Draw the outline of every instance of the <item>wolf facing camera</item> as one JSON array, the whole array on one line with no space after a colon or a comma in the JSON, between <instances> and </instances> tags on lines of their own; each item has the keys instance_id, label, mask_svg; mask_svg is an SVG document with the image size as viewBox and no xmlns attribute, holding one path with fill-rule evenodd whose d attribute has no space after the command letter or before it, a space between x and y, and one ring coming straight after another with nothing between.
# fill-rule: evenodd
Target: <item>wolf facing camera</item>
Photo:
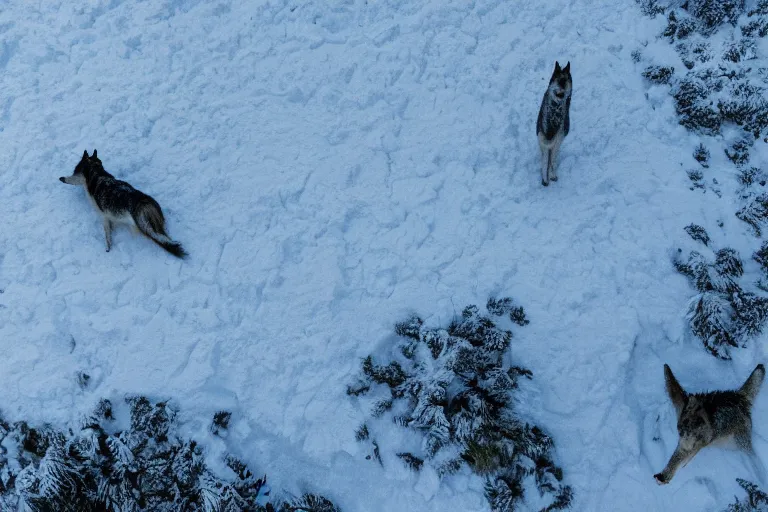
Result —
<instances>
[{"instance_id":1,"label":"wolf facing camera","mask_svg":"<svg viewBox=\"0 0 768 512\"><path fill-rule=\"evenodd\" d=\"M569 112L571 100L572 86L572 81L569 61L563 69L556 60L555 68L542 101L537 120L536 132L541 152L542 162L541 176L543 185L548 186L550 181L557 181L557 162L561 144L564 138L568 135L570 126Z\"/></svg>"},{"instance_id":2,"label":"wolf facing camera","mask_svg":"<svg viewBox=\"0 0 768 512\"><path fill-rule=\"evenodd\" d=\"M106 243L106 252L110 251L112 244L112 231L115 223L126 224L133 227L174 256L183 259L187 254L180 243L170 239L165 230L165 220L160 205L151 197L136 189L126 182L117 179L105 170L95 149L90 157L86 150L71 176L59 178L61 182L72 185L83 185L92 203L96 206L102 217Z\"/></svg>"},{"instance_id":3,"label":"wolf facing camera","mask_svg":"<svg viewBox=\"0 0 768 512\"><path fill-rule=\"evenodd\" d=\"M654 476L658 484L666 484L670 482L678 469L686 464L703 448L718 440L733 438L739 448L754 458L755 454L752 445L752 430L751 409L765 377L765 367L759 363L742 386L737 390L689 393L684 390L675 377L669 366L664 364L666 390L676 410L679 441L675 450L665 468Z\"/></svg>"}]
</instances>

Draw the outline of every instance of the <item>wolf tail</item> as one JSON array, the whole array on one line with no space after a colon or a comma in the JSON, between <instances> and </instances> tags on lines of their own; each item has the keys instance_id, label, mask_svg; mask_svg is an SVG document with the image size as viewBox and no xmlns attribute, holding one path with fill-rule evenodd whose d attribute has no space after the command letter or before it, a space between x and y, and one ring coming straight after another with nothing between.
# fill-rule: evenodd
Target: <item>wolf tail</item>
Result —
<instances>
[{"instance_id":1,"label":"wolf tail","mask_svg":"<svg viewBox=\"0 0 768 512\"><path fill-rule=\"evenodd\" d=\"M183 260L188 254L183 248L181 244L169 238L165 230L165 220L161 209L158 203L149 197L149 200L143 201L139 206L133 216L137 227L142 233L172 255Z\"/></svg>"},{"instance_id":2,"label":"wolf tail","mask_svg":"<svg viewBox=\"0 0 768 512\"><path fill-rule=\"evenodd\" d=\"M749 377L742 386L739 391L748 399L750 403L753 403L759 391L765 376L765 369L762 364L758 364Z\"/></svg>"}]
</instances>

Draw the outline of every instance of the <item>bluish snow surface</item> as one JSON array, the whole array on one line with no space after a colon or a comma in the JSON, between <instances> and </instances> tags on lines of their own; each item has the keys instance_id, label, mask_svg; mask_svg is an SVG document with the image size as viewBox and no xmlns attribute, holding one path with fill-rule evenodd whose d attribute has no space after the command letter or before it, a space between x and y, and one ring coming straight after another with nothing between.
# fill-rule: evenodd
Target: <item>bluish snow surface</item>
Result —
<instances>
[{"instance_id":1,"label":"bluish snow surface","mask_svg":"<svg viewBox=\"0 0 768 512\"><path fill-rule=\"evenodd\" d=\"M444 325L468 303L484 304L489 295L511 295L526 308L531 324L516 331L511 358L534 371L534 380L520 391L519 414L543 425L555 438L559 460L575 493L574 511L719 511L740 492L734 478L756 479L745 457L727 447L707 448L663 488L653 482L677 443L674 411L664 391L662 365L669 362L684 387L694 389L738 387L765 354L763 338L726 363L710 357L684 327L685 305L694 290L671 265L671 256L687 237L682 228L691 222L724 228L709 231L716 245L733 244L746 260L759 243L735 216L733 180L724 180L722 197L690 189L685 169L697 166L691 155L698 139L678 125L667 91L647 86L629 54L641 46L676 59L670 46L653 42L664 21L644 18L633 1L410 0L365 1L95 0L7 0L0 8L0 407L7 418L61 424L75 421L101 398L136 393L175 400L183 410L185 432L202 439L215 410L234 411L229 443L257 472L267 472L273 489L320 492L348 511L488 511L481 480L465 471L438 484L431 473L412 473L392 458L385 468L366 460L353 432L368 414L344 393L362 358L389 341L394 323L415 310L433 325ZM102 226L82 190L60 184L56 178L70 173L85 149L97 148L107 170L157 199L167 215L169 233L190 251L190 260L181 263L123 227L116 231L112 253L105 253ZM539 104L555 60L570 61L574 80L570 134L564 141L558 182L541 187L535 125ZM762 459L768 458L768 397L764 392L755 406L755 447ZM86 391L77 385L78 370L93 376ZM713 164L730 165L713 151ZM211 453L223 448L209 439Z\"/></svg>"}]
</instances>

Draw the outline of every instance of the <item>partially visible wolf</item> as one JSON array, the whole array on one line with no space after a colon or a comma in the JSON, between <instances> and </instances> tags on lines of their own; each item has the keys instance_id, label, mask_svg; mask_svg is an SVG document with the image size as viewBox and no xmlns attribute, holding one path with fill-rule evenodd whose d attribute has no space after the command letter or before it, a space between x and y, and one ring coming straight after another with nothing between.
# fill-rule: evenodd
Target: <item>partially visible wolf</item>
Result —
<instances>
[{"instance_id":1,"label":"partially visible wolf","mask_svg":"<svg viewBox=\"0 0 768 512\"><path fill-rule=\"evenodd\" d=\"M134 188L125 181L118 180L104 169L95 149L90 157L86 150L71 176L59 178L62 183L84 186L88 196L101 213L106 240L106 251L110 251L112 243L112 231L114 223L121 223L136 227L142 233L174 256L184 258L187 254L180 243L169 239L165 229L165 220L160 205L151 197Z\"/></svg>"},{"instance_id":2,"label":"partially visible wolf","mask_svg":"<svg viewBox=\"0 0 768 512\"><path fill-rule=\"evenodd\" d=\"M765 377L765 367L761 364L757 365L745 383L737 390L689 394L681 386L673 374L669 366L665 364L664 369L667 392L677 412L679 440L677 447L664 469L654 477L659 484L669 483L678 469L689 462L701 449L715 441L733 437L738 447L753 457L751 409Z\"/></svg>"},{"instance_id":3,"label":"partially visible wolf","mask_svg":"<svg viewBox=\"0 0 768 512\"><path fill-rule=\"evenodd\" d=\"M569 132L570 124L569 113L572 89L572 78L570 72L570 61L562 69L556 60L555 68L542 101L537 120L536 131L541 151L542 163L541 175L542 179L542 185L548 186L550 180L557 181L556 169L560 146L564 138Z\"/></svg>"}]
</instances>

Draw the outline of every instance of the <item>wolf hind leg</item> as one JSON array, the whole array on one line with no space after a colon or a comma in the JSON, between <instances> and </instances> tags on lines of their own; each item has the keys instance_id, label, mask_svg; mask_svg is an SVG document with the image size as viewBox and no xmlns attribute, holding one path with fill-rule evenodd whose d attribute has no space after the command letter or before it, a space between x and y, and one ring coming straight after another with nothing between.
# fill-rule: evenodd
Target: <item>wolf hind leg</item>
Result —
<instances>
[{"instance_id":1,"label":"wolf hind leg","mask_svg":"<svg viewBox=\"0 0 768 512\"><path fill-rule=\"evenodd\" d=\"M108 219L103 219L103 226L105 235L106 245L106 252L110 252L112 244L112 235L113 225L112 221Z\"/></svg>"}]
</instances>

